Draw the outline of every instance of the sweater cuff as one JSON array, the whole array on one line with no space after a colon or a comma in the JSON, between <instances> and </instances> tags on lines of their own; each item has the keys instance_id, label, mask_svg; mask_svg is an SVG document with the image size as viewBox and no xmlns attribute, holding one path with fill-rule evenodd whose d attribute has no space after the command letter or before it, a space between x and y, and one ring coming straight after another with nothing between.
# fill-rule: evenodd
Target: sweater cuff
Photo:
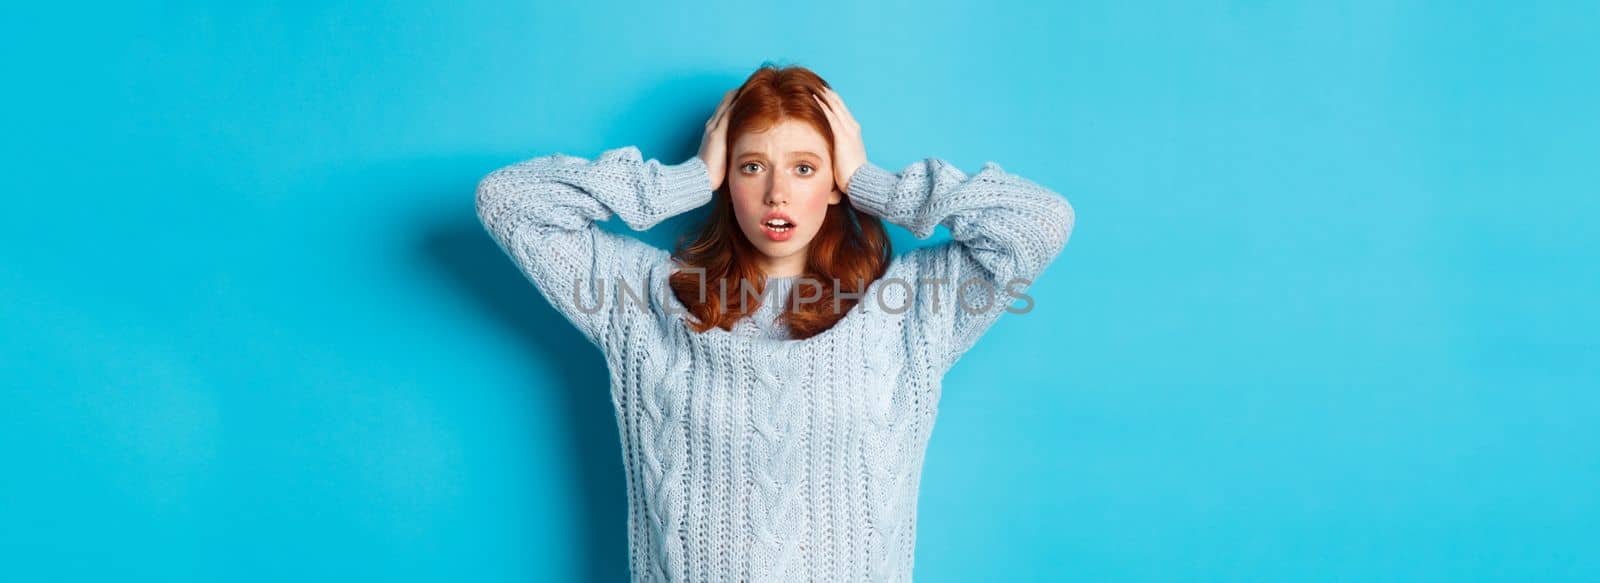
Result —
<instances>
[{"instance_id":1,"label":"sweater cuff","mask_svg":"<svg viewBox=\"0 0 1600 583\"><path fill-rule=\"evenodd\" d=\"M854 207L876 217L885 217L889 211L896 191L895 187L899 180L899 176L869 161L859 167L850 178L848 195Z\"/></svg>"},{"instance_id":2,"label":"sweater cuff","mask_svg":"<svg viewBox=\"0 0 1600 583\"><path fill-rule=\"evenodd\" d=\"M657 175L657 205L665 216L673 216L696 208L710 201L712 196L707 166L699 157L695 156L683 162L673 165L661 165Z\"/></svg>"}]
</instances>

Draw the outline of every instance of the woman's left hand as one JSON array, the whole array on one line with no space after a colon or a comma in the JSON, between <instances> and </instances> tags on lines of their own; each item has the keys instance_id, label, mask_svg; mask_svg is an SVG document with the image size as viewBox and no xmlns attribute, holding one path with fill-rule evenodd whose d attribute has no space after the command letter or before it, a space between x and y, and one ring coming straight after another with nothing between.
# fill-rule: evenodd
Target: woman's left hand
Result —
<instances>
[{"instance_id":1,"label":"woman's left hand","mask_svg":"<svg viewBox=\"0 0 1600 583\"><path fill-rule=\"evenodd\" d=\"M850 113L837 93L830 88L824 88L821 95L814 95L828 119L834 135L833 169L835 181L841 192L847 193L850 180L855 171L865 164L867 159L859 125Z\"/></svg>"}]
</instances>

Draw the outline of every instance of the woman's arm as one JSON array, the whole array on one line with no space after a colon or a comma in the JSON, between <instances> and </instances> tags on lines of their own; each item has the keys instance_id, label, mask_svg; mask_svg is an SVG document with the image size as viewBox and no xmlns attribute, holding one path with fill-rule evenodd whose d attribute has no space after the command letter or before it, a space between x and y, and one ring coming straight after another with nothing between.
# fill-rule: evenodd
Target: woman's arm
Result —
<instances>
[{"instance_id":1,"label":"woman's arm","mask_svg":"<svg viewBox=\"0 0 1600 583\"><path fill-rule=\"evenodd\" d=\"M1075 222L1074 209L1062 196L1026 179L1005 172L996 164L988 162L980 172L970 177L944 161L932 158L907 166L897 175L868 162L859 125L836 92L826 89L815 97L834 130L834 175L840 189L848 193L853 207L910 230L917 238L927 239L941 223L950 230L953 240L945 245L915 250L903 258L915 266L914 275L919 281L902 282L913 290L918 305L915 314L943 369L954 363L1011 303L1013 293L1020 294L1065 246ZM989 294L977 301L960 301L967 294Z\"/></svg>"},{"instance_id":2,"label":"woman's arm","mask_svg":"<svg viewBox=\"0 0 1600 583\"><path fill-rule=\"evenodd\" d=\"M481 180L477 188L476 211L484 227L551 304L597 346L604 350L607 330L635 298L650 298L649 279L641 277L668 254L636 239L612 234L595 224L618 215L633 230L645 230L670 217L707 203L725 175L727 113L737 90L727 91L707 123L698 155L674 166L643 158L636 146L607 150L592 161L560 154L536 158L496 170ZM617 284L631 276L629 296L617 294Z\"/></svg>"},{"instance_id":3,"label":"woman's arm","mask_svg":"<svg viewBox=\"0 0 1600 583\"><path fill-rule=\"evenodd\" d=\"M602 230L596 223L618 215L633 230L645 230L668 218L709 202L712 192L706 165L698 156L676 165L665 165L655 160L644 161L637 147L629 146L605 151L593 161L561 154L539 157L498 169L483 178L477 187L476 209L483 226L547 299L592 342L603 349L606 330L617 315L630 308L621 303L615 287L625 278L638 297L650 291L639 277L663 252L641 241Z\"/></svg>"},{"instance_id":4,"label":"woman's arm","mask_svg":"<svg viewBox=\"0 0 1600 583\"><path fill-rule=\"evenodd\" d=\"M951 232L951 242L910 252L905 259L915 263L918 282L905 282L915 289L920 307L917 312L943 366L951 366L1004 311L1063 249L1075 224L1075 211L1064 197L1029 180L1007 173L991 161L971 177L942 160L930 158L907 166L898 175L866 161L849 178L849 196L854 207L911 231L919 239L929 238L940 224Z\"/></svg>"}]
</instances>

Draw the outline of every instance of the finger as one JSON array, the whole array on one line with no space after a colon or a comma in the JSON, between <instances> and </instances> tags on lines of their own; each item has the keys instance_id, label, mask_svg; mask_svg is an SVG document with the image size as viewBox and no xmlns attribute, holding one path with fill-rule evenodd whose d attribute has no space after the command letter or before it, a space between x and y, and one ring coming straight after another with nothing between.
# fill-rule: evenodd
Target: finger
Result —
<instances>
[{"instance_id":1,"label":"finger","mask_svg":"<svg viewBox=\"0 0 1600 583\"><path fill-rule=\"evenodd\" d=\"M850 124L855 124L855 119L843 102L841 97L834 91L830 87L827 90L827 96L834 109L835 114L845 121Z\"/></svg>"},{"instance_id":2,"label":"finger","mask_svg":"<svg viewBox=\"0 0 1600 583\"><path fill-rule=\"evenodd\" d=\"M726 118L726 112L719 111L707 122L707 130L710 132L720 131L725 124Z\"/></svg>"},{"instance_id":3,"label":"finger","mask_svg":"<svg viewBox=\"0 0 1600 583\"><path fill-rule=\"evenodd\" d=\"M720 124L725 117L738 90L736 87L726 92L715 110L711 119L712 125Z\"/></svg>"},{"instance_id":4,"label":"finger","mask_svg":"<svg viewBox=\"0 0 1600 583\"><path fill-rule=\"evenodd\" d=\"M841 118L837 111L820 96L814 96L818 101L828 121L836 136L844 136L847 122Z\"/></svg>"},{"instance_id":5,"label":"finger","mask_svg":"<svg viewBox=\"0 0 1600 583\"><path fill-rule=\"evenodd\" d=\"M814 93L813 96L817 101L828 120L831 126L838 126L839 121L831 107L822 97Z\"/></svg>"}]
</instances>

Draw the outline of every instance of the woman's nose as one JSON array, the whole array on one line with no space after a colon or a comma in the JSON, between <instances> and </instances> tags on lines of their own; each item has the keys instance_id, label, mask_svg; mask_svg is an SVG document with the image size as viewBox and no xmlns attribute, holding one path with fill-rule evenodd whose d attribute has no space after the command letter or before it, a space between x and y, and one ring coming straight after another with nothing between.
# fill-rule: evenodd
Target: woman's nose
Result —
<instances>
[{"instance_id":1,"label":"woman's nose","mask_svg":"<svg viewBox=\"0 0 1600 583\"><path fill-rule=\"evenodd\" d=\"M770 186L767 192L766 203L770 205L775 205L784 204L788 201L787 186L783 184L781 180L775 180Z\"/></svg>"}]
</instances>

